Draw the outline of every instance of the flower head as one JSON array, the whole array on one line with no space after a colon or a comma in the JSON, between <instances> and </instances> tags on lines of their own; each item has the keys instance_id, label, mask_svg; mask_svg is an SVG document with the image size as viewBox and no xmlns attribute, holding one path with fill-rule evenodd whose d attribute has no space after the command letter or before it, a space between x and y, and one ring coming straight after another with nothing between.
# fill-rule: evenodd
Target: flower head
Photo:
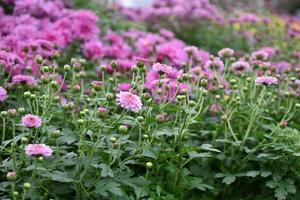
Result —
<instances>
[{"instance_id":1,"label":"flower head","mask_svg":"<svg viewBox=\"0 0 300 200\"><path fill-rule=\"evenodd\" d=\"M261 84L268 85L274 85L278 84L278 79L274 77L270 76L260 76L262 77L258 77L255 82L256 82L257 85L263 85Z\"/></svg>"},{"instance_id":2,"label":"flower head","mask_svg":"<svg viewBox=\"0 0 300 200\"><path fill-rule=\"evenodd\" d=\"M33 76L25 75L15 75L17 76L13 76L12 81L13 84L21 84L23 83L29 86L35 86L37 83Z\"/></svg>"},{"instance_id":3,"label":"flower head","mask_svg":"<svg viewBox=\"0 0 300 200\"><path fill-rule=\"evenodd\" d=\"M250 66L248 62L242 61L236 61L238 62L234 62L232 65L232 68L234 72L239 73L246 71L249 71L250 70Z\"/></svg>"},{"instance_id":4,"label":"flower head","mask_svg":"<svg viewBox=\"0 0 300 200\"><path fill-rule=\"evenodd\" d=\"M216 57L218 58L215 58L212 60L207 61L205 65L205 69L216 70L218 72L223 72L224 68L224 63L219 59L221 58Z\"/></svg>"},{"instance_id":5,"label":"flower head","mask_svg":"<svg viewBox=\"0 0 300 200\"><path fill-rule=\"evenodd\" d=\"M37 128L41 126L42 122L41 118L38 116L30 114L28 114L22 117L22 125L26 127L33 128Z\"/></svg>"},{"instance_id":6,"label":"flower head","mask_svg":"<svg viewBox=\"0 0 300 200\"><path fill-rule=\"evenodd\" d=\"M0 87L0 102L4 102L2 101L6 100L7 96L8 98L7 91L2 87Z\"/></svg>"},{"instance_id":7,"label":"flower head","mask_svg":"<svg viewBox=\"0 0 300 200\"><path fill-rule=\"evenodd\" d=\"M125 82L121 82L123 83L119 83L117 87L118 90L121 91L129 91L131 87L131 83Z\"/></svg>"},{"instance_id":8,"label":"flower head","mask_svg":"<svg viewBox=\"0 0 300 200\"><path fill-rule=\"evenodd\" d=\"M229 57L233 56L234 52L234 50L229 48L223 48L225 49L221 49L218 53L218 56L222 58L225 57Z\"/></svg>"},{"instance_id":9,"label":"flower head","mask_svg":"<svg viewBox=\"0 0 300 200\"><path fill-rule=\"evenodd\" d=\"M165 74L169 77L173 77L176 78L177 74L177 70L173 68L170 66L164 64L156 63L153 66L153 71L158 72L156 73L161 73Z\"/></svg>"},{"instance_id":10,"label":"flower head","mask_svg":"<svg viewBox=\"0 0 300 200\"><path fill-rule=\"evenodd\" d=\"M48 146L44 144L30 144L26 145L25 149L26 155L31 156L51 156L53 152L53 150Z\"/></svg>"},{"instance_id":11,"label":"flower head","mask_svg":"<svg viewBox=\"0 0 300 200\"><path fill-rule=\"evenodd\" d=\"M122 91L118 94L117 95L117 103L123 108L130 110L134 112L138 112L142 107L142 103L140 97L130 92L122 92Z\"/></svg>"}]
</instances>

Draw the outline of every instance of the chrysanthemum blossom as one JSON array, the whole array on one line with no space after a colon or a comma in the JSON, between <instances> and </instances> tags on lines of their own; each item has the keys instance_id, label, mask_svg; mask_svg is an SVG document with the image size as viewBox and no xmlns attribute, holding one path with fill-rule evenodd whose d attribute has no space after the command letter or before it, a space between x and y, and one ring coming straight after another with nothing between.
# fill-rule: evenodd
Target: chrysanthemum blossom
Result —
<instances>
[{"instance_id":1,"label":"chrysanthemum blossom","mask_svg":"<svg viewBox=\"0 0 300 200\"><path fill-rule=\"evenodd\" d=\"M223 48L225 49L221 49L218 53L218 56L222 58L225 57L229 57L233 56L234 52L234 50L230 48Z\"/></svg>"},{"instance_id":2,"label":"chrysanthemum blossom","mask_svg":"<svg viewBox=\"0 0 300 200\"><path fill-rule=\"evenodd\" d=\"M232 70L237 73L242 73L240 72L248 71L250 70L250 66L248 62L242 61L236 61L238 62L234 62L232 65Z\"/></svg>"},{"instance_id":3,"label":"chrysanthemum blossom","mask_svg":"<svg viewBox=\"0 0 300 200\"><path fill-rule=\"evenodd\" d=\"M42 119L38 116L30 114L28 114L22 117L22 125L26 127L32 128L36 128L40 127L42 123Z\"/></svg>"},{"instance_id":4,"label":"chrysanthemum blossom","mask_svg":"<svg viewBox=\"0 0 300 200\"><path fill-rule=\"evenodd\" d=\"M27 85L30 86L35 86L37 83L35 79L34 78L34 77L27 75L17 75L12 78L12 83L15 84L22 84L22 83Z\"/></svg>"},{"instance_id":5,"label":"chrysanthemum blossom","mask_svg":"<svg viewBox=\"0 0 300 200\"><path fill-rule=\"evenodd\" d=\"M154 71L158 73L162 73L167 75L169 77L176 77L177 73L177 70L173 68L170 66L163 64L159 63L155 63L152 68L153 70Z\"/></svg>"},{"instance_id":6,"label":"chrysanthemum blossom","mask_svg":"<svg viewBox=\"0 0 300 200\"><path fill-rule=\"evenodd\" d=\"M270 76L260 76L262 77L258 77L255 82L256 82L257 85L263 85L261 84L266 85L274 85L278 84L278 79L274 77Z\"/></svg>"},{"instance_id":7,"label":"chrysanthemum blossom","mask_svg":"<svg viewBox=\"0 0 300 200\"><path fill-rule=\"evenodd\" d=\"M130 110L134 112L136 112L140 111L142 107L142 103L140 97L130 92L122 92L122 91L118 94L117 95L117 104L121 106L123 108Z\"/></svg>"},{"instance_id":8,"label":"chrysanthemum blossom","mask_svg":"<svg viewBox=\"0 0 300 200\"><path fill-rule=\"evenodd\" d=\"M2 102L6 100L8 96L7 93L7 91L2 87L0 87L0 102Z\"/></svg>"},{"instance_id":9,"label":"chrysanthemum blossom","mask_svg":"<svg viewBox=\"0 0 300 200\"><path fill-rule=\"evenodd\" d=\"M30 144L26 145L25 149L26 155L31 156L51 156L53 152L53 150L48 146L44 144Z\"/></svg>"},{"instance_id":10,"label":"chrysanthemum blossom","mask_svg":"<svg viewBox=\"0 0 300 200\"><path fill-rule=\"evenodd\" d=\"M212 60L207 61L205 65L205 69L212 70L214 70L218 72L223 72L224 68L224 63L219 59L221 58L216 57L218 58L215 58Z\"/></svg>"}]
</instances>

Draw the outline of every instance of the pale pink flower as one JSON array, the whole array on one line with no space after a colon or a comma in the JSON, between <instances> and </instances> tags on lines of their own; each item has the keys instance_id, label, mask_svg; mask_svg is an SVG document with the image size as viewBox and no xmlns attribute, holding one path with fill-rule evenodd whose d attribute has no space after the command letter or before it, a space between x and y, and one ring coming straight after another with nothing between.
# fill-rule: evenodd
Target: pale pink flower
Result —
<instances>
[{"instance_id":1,"label":"pale pink flower","mask_svg":"<svg viewBox=\"0 0 300 200\"><path fill-rule=\"evenodd\" d=\"M255 82L256 82L257 85L263 85L261 84L268 85L274 85L278 84L278 79L274 77L270 76L260 76L262 77L258 77Z\"/></svg>"},{"instance_id":2,"label":"pale pink flower","mask_svg":"<svg viewBox=\"0 0 300 200\"><path fill-rule=\"evenodd\" d=\"M225 57L229 57L233 56L234 52L234 50L230 48L223 48L225 49L221 49L218 53L218 56L222 58Z\"/></svg>"},{"instance_id":3,"label":"pale pink flower","mask_svg":"<svg viewBox=\"0 0 300 200\"><path fill-rule=\"evenodd\" d=\"M28 114L22 117L22 125L26 127L33 128L37 128L41 126L42 122L41 118L38 116L30 114Z\"/></svg>"},{"instance_id":4,"label":"pale pink flower","mask_svg":"<svg viewBox=\"0 0 300 200\"><path fill-rule=\"evenodd\" d=\"M123 108L130 110L134 112L138 112L142 107L142 103L140 97L130 92L122 92L122 91L118 94L117 95L117 104L121 106Z\"/></svg>"},{"instance_id":5,"label":"pale pink flower","mask_svg":"<svg viewBox=\"0 0 300 200\"><path fill-rule=\"evenodd\" d=\"M2 87L0 87L0 102L2 102L6 100L8 96L7 93L7 91Z\"/></svg>"},{"instance_id":6,"label":"pale pink flower","mask_svg":"<svg viewBox=\"0 0 300 200\"><path fill-rule=\"evenodd\" d=\"M26 155L31 156L51 156L53 152L53 150L48 146L44 144L30 144L26 145L25 149Z\"/></svg>"},{"instance_id":7,"label":"pale pink flower","mask_svg":"<svg viewBox=\"0 0 300 200\"><path fill-rule=\"evenodd\" d=\"M236 61L238 62L234 62L232 65L232 70L237 73L242 73L240 72L248 71L250 70L250 66L248 62L242 61Z\"/></svg>"}]
</instances>

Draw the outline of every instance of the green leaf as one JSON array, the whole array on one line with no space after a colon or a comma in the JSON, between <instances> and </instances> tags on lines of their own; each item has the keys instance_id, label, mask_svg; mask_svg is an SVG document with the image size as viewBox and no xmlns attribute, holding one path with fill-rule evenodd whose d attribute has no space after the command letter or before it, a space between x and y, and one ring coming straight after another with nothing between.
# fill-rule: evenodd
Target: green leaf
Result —
<instances>
[{"instance_id":1,"label":"green leaf","mask_svg":"<svg viewBox=\"0 0 300 200\"><path fill-rule=\"evenodd\" d=\"M108 177L106 176L114 177L112 169L107 165L107 164L103 163L99 165L95 164L92 165L93 167L102 169L101 174L102 177Z\"/></svg>"},{"instance_id":2,"label":"green leaf","mask_svg":"<svg viewBox=\"0 0 300 200\"><path fill-rule=\"evenodd\" d=\"M209 153L198 153L195 151L190 151L192 152L188 152L189 157L192 158L198 158L211 157L211 154Z\"/></svg>"},{"instance_id":3,"label":"green leaf","mask_svg":"<svg viewBox=\"0 0 300 200\"><path fill-rule=\"evenodd\" d=\"M119 196L123 196L124 192L123 191L120 187L121 185L118 183L111 180L105 179L104 179L97 182L96 187L96 188L95 192L103 196L108 196L108 193L115 194L113 195Z\"/></svg>"},{"instance_id":4,"label":"green leaf","mask_svg":"<svg viewBox=\"0 0 300 200\"><path fill-rule=\"evenodd\" d=\"M275 196L277 199L278 200L285 200L288 194L288 193L285 189L284 187L279 187L275 189Z\"/></svg>"},{"instance_id":5,"label":"green leaf","mask_svg":"<svg viewBox=\"0 0 300 200\"><path fill-rule=\"evenodd\" d=\"M214 147L210 144L202 144L201 147L201 149L214 152L219 153L221 153L221 151L217 149L213 148Z\"/></svg>"},{"instance_id":6,"label":"green leaf","mask_svg":"<svg viewBox=\"0 0 300 200\"><path fill-rule=\"evenodd\" d=\"M260 171L253 170L251 171L247 171L245 174L245 176L254 177L258 176L260 173Z\"/></svg>"},{"instance_id":7,"label":"green leaf","mask_svg":"<svg viewBox=\"0 0 300 200\"><path fill-rule=\"evenodd\" d=\"M228 175L224 177L222 181L224 183L228 185L229 185L234 182L235 182L236 178L234 175Z\"/></svg>"},{"instance_id":8,"label":"green leaf","mask_svg":"<svg viewBox=\"0 0 300 200\"><path fill-rule=\"evenodd\" d=\"M150 149L144 149L142 153L143 156L155 159L156 161L157 157Z\"/></svg>"},{"instance_id":9,"label":"green leaf","mask_svg":"<svg viewBox=\"0 0 300 200\"><path fill-rule=\"evenodd\" d=\"M48 178L54 181L65 183L74 182L76 181L68 177L68 174L64 172L58 171L54 171L53 173L45 172L40 174L40 176Z\"/></svg>"},{"instance_id":10,"label":"green leaf","mask_svg":"<svg viewBox=\"0 0 300 200\"><path fill-rule=\"evenodd\" d=\"M203 191L215 189L213 187L207 184L204 184L202 179L200 178L192 178L192 180L190 182L190 189L196 188L197 189Z\"/></svg>"}]
</instances>

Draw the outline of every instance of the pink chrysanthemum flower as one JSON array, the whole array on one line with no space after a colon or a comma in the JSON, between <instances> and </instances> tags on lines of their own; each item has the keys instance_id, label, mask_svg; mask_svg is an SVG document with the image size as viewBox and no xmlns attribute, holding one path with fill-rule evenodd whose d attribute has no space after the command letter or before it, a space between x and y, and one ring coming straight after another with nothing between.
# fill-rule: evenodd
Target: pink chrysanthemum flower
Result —
<instances>
[{"instance_id":1,"label":"pink chrysanthemum flower","mask_svg":"<svg viewBox=\"0 0 300 200\"><path fill-rule=\"evenodd\" d=\"M17 75L12 78L12 83L15 84L21 84L21 83L25 84L29 86L35 86L37 83L34 78L34 77L27 75Z\"/></svg>"},{"instance_id":2,"label":"pink chrysanthemum flower","mask_svg":"<svg viewBox=\"0 0 300 200\"><path fill-rule=\"evenodd\" d=\"M234 52L234 50L230 48L223 48L225 49L221 49L218 53L218 56L222 58L225 57L229 57L233 56Z\"/></svg>"},{"instance_id":3,"label":"pink chrysanthemum flower","mask_svg":"<svg viewBox=\"0 0 300 200\"><path fill-rule=\"evenodd\" d=\"M219 59L221 58L216 57L218 58L215 58L212 60L207 61L205 65L205 69L214 70L216 70L218 72L223 72L224 68L224 63Z\"/></svg>"},{"instance_id":4,"label":"pink chrysanthemum flower","mask_svg":"<svg viewBox=\"0 0 300 200\"><path fill-rule=\"evenodd\" d=\"M131 87L131 83L125 82L121 82L123 83L119 83L117 87L118 90L121 91L129 91Z\"/></svg>"},{"instance_id":5,"label":"pink chrysanthemum flower","mask_svg":"<svg viewBox=\"0 0 300 200\"><path fill-rule=\"evenodd\" d=\"M177 70L173 68L170 66L164 64L156 63L155 63L152 68L154 69L152 70L158 73L162 73L165 74L169 77L174 77L174 79L177 75Z\"/></svg>"},{"instance_id":6,"label":"pink chrysanthemum flower","mask_svg":"<svg viewBox=\"0 0 300 200\"><path fill-rule=\"evenodd\" d=\"M267 52L260 50L258 51L256 51L251 54L252 59L261 60L267 60L269 56Z\"/></svg>"},{"instance_id":7,"label":"pink chrysanthemum flower","mask_svg":"<svg viewBox=\"0 0 300 200\"><path fill-rule=\"evenodd\" d=\"M257 85L263 85L261 84L268 85L274 85L278 84L278 79L274 77L270 76L260 76L262 77L258 77L255 82L256 82Z\"/></svg>"},{"instance_id":8,"label":"pink chrysanthemum flower","mask_svg":"<svg viewBox=\"0 0 300 200\"><path fill-rule=\"evenodd\" d=\"M234 62L232 65L232 70L237 73L242 73L240 72L248 71L250 70L250 66L248 62L242 61L236 61L238 62Z\"/></svg>"},{"instance_id":9,"label":"pink chrysanthemum flower","mask_svg":"<svg viewBox=\"0 0 300 200\"><path fill-rule=\"evenodd\" d=\"M26 127L33 128L37 128L41 126L42 122L41 118L38 116L30 114L28 114L22 117L22 125Z\"/></svg>"},{"instance_id":10,"label":"pink chrysanthemum flower","mask_svg":"<svg viewBox=\"0 0 300 200\"><path fill-rule=\"evenodd\" d=\"M48 146L44 144L30 144L26 145L25 149L26 155L31 156L51 156L53 152L53 150Z\"/></svg>"},{"instance_id":11,"label":"pink chrysanthemum flower","mask_svg":"<svg viewBox=\"0 0 300 200\"><path fill-rule=\"evenodd\" d=\"M8 96L7 93L7 91L2 87L0 87L0 102L2 102L6 100Z\"/></svg>"},{"instance_id":12,"label":"pink chrysanthemum flower","mask_svg":"<svg viewBox=\"0 0 300 200\"><path fill-rule=\"evenodd\" d=\"M119 105L123 108L130 110L134 112L138 112L142 107L142 103L140 97L132 93L128 92L122 92L122 91L118 94L117 95L117 101L118 105Z\"/></svg>"}]
</instances>

